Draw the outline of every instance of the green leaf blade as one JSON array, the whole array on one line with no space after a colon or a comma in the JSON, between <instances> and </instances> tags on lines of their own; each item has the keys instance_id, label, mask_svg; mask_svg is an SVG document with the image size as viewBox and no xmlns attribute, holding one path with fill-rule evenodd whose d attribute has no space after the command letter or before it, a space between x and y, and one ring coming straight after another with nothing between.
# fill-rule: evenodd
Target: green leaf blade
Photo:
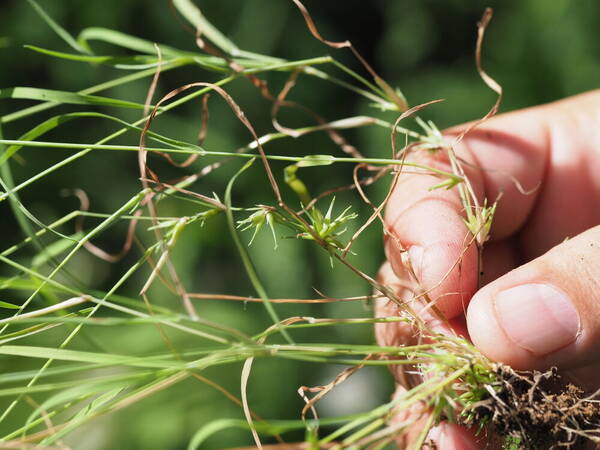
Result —
<instances>
[{"instance_id":1,"label":"green leaf blade","mask_svg":"<svg viewBox=\"0 0 600 450\"><path fill-rule=\"evenodd\" d=\"M58 103L91 105L119 107L137 109L145 109L143 104L93 95L81 94L65 91L27 87L13 87L9 88L0 89L0 99L6 98L9 99L19 99L45 101L49 101Z\"/></svg>"}]
</instances>

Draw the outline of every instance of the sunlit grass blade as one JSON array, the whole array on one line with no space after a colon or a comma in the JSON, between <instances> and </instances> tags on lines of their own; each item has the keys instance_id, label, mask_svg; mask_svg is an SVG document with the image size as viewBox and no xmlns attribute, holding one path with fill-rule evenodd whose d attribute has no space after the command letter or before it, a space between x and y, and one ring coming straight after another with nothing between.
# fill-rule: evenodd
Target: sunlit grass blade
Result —
<instances>
[{"instance_id":1,"label":"sunlit grass blade","mask_svg":"<svg viewBox=\"0 0 600 450\"><path fill-rule=\"evenodd\" d=\"M84 362L120 366L127 366L149 368L166 369L181 368L184 366L179 362L175 362L153 357L134 357L112 354L87 352L46 347L4 345L0 347L0 355L11 355L31 358L52 359L66 361Z\"/></svg>"},{"instance_id":2,"label":"sunlit grass blade","mask_svg":"<svg viewBox=\"0 0 600 450\"><path fill-rule=\"evenodd\" d=\"M19 309L20 307L21 306L17 305L7 302L3 301L0 301L0 308L7 309Z\"/></svg>"},{"instance_id":3,"label":"sunlit grass blade","mask_svg":"<svg viewBox=\"0 0 600 450\"><path fill-rule=\"evenodd\" d=\"M94 418L109 411L114 411L126 407L162 390L166 389L184 380L190 376L188 372L179 372L172 375L159 377L158 379L144 385L124 395L117 398L111 398L110 400L106 397L96 404L94 410L90 411L86 411L67 422L65 427L55 433L51 436L41 441L41 445L48 445L53 443L74 429Z\"/></svg>"},{"instance_id":4,"label":"sunlit grass blade","mask_svg":"<svg viewBox=\"0 0 600 450\"><path fill-rule=\"evenodd\" d=\"M13 87L0 89L0 99L6 98L13 99L20 99L56 102L58 103L71 104L95 105L139 109L145 109L143 104L105 97L83 94L79 94L67 91L63 91L28 87Z\"/></svg>"},{"instance_id":5,"label":"sunlit grass blade","mask_svg":"<svg viewBox=\"0 0 600 450\"><path fill-rule=\"evenodd\" d=\"M216 46L229 55L235 56L239 49L235 44L209 22L204 16L196 5L190 0L174 0L173 4L186 20L195 27L194 28L201 31L203 36L205 36Z\"/></svg>"},{"instance_id":6,"label":"sunlit grass blade","mask_svg":"<svg viewBox=\"0 0 600 450\"><path fill-rule=\"evenodd\" d=\"M79 34L77 38L78 43L86 49L90 49L89 41L96 40L104 42L138 52L154 56L157 54L154 46L154 42L115 30L99 27L90 27L82 30ZM161 51L164 57L171 58L191 55L168 45L160 44Z\"/></svg>"},{"instance_id":7,"label":"sunlit grass blade","mask_svg":"<svg viewBox=\"0 0 600 450\"><path fill-rule=\"evenodd\" d=\"M37 125L32 129L20 136L19 140L26 141L30 141L51 131L73 120L82 118L99 119L112 121L124 126L129 130L141 133L142 128L131 124L117 117L97 112L75 112L54 116ZM169 138L148 130L147 134L151 139L174 147L202 149L193 143L184 142L179 140ZM19 145L15 145L7 147L0 157L0 165L1 165L23 147Z\"/></svg>"},{"instance_id":8,"label":"sunlit grass blade","mask_svg":"<svg viewBox=\"0 0 600 450\"><path fill-rule=\"evenodd\" d=\"M151 377L163 372L164 368L157 371L146 370L134 372L135 368L129 367L122 373L90 377L91 372L83 375L87 375L87 383L82 384L79 379L75 379L67 381L51 382L44 384L39 384L32 386L26 386L6 388L0 389L0 397L9 397L17 395L28 395L51 392L57 392L59 397L61 393L66 392L63 397L69 396L68 392L72 391L77 392L87 391L94 393L103 390L107 387L113 386L117 383L121 385L130 383L137 380ZM110 367L110 365L104 364L98 364L94 366L99 369ZM77 371L63 371L54 373L72 374ZM99 390L95 386L100 386ZM63 368L68 368L68 365Z\"/></svg>"},{"instance_id":9,"label":"sunlit grass blade","mask_svg":"<svg viewBox=\"0 0 600 450\"><path fill-rule=\"evenodd\" d=\"M75 54L56 51L43 48L31 45L26 45L25 47L35 52L67 60L97 64L105 64L119 69L130 70L138 70L156 67L159 62L157 58L147 55L117 56L103 56ZM168 64L177 61L182 62L183 58L178 58L164 61L160 64Z\"/></svg>"},{"instance_id":10,"label":"sunlit grass blade","mask_svg":"<svg viewBox=\"0 0 600 450\"><path fill-rule=\"evenodd\" d=\"M331 155L318 155L318 159L323 160L327 159L327 165L335 163L349 163L356 164L361 163L381 165L395 165L419 168L444 178L455 184L461 183L464 178L454 173L445 171L419 163L395 159L373 158L335 157ZM0 144L15 145L26 147L40 147L74 149L90 149L116 151L139 151L138 146L75 143L57 142L27 141L0 139ZM145 147L144 150L151 152L157 152L187 154L192 154L196 153L202 156L230 156L240 158L249 159L256 158L257 154L233 152L210 151L202 149L200 151L196 145L191 148L169 148ZM265 155L265 158L269 160L293 162L296 163L308 160L306 156Z\"/></svg>"},{"instance_id":11,"label":"sunlit grass blade","mask_svg":"<svg viewBox=\"0 0 600 450\"><path fill-rule=\"evenodd\" d=\"M91 94L115 87L154 75L156 69L154 68L140 71L110 80L77 92L79 94ZM61 103L53 102L45 102L13 112L0 117L0 123L9 123L58 106ZM161 72L165 72L172 69L186 65L192 62L185 59L178 59L173 62L168 63L161 67Z\"/></svg>"},{"instance_id":12,"label":"sunlit grass blade","mask_svg":"<svg viewBox=\"0 0 600 450\"><path fill-rule=\"evenodd\" d=\"M57 170L62 168L82 158L93 150L87 146L85 149L60 161L48 168L30 177L12 189L11 192L14 193L34 183ZM208 87L196 91L172 102L156 112L157 116L165 112L169 111L198 97L212 90ZM98 144L102 144L122 135L128 131L128 128L123 128L98 141ZM236 79L236 76L229 76L215 83L217 86L226 84ZM146 122L147 116L132 124L136 126ZM0 195L0 201L6 198L8 194ZM17 141L12 144L21 145Z\"/></svg>"}]
</instances>

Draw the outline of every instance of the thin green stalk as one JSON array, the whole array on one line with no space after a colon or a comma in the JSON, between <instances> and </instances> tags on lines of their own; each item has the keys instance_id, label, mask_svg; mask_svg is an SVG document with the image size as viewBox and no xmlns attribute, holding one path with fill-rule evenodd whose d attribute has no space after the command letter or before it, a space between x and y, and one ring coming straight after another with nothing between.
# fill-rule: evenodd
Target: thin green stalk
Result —
<instances>
[{"instance_id":1,"label":"thin green stalk","mask_svg":"<svg viewBox=\"0 0 600 450\"><path fill-rule=\"evenodd\" d=\"M62 284L38 273L28 267L22 265L0 254L0 261L22 272L30 275L34 278L38 278L44 281L48 285L53 286L62 292L76 296L84 294L77 290Z\"/></svg>"},{"instance_id":2,"label":"thin green stalk","mask_svg":"<svg viewBox=\"0 0 600 450\"><path fill-rule=\"evenodd\" d=\"M27 186L49 174L81 158L91 152L93 148L87 147L85 149L75 154L68 157L48 168L31 177L18 185L8 193L0 196L0 201L4 199L8 195L13 192L17 192ZM198 97L211 90L210 87L200 89L170 103L156 112L156 116L173 109L189 101ZM128 131L128 128L122 128L97 142L97 146L122 135ZM231 76L214 83L216 85L223 85L233 80L237 76ZM144 117L131 125L136 126L145 123L148 117Z\"/></svg>"},{"instance_id":3,"label":"thin green stalk","mask_svg":"<svg viewBox=\"0 0 600 450\"><path fill-rule=\"evenodd\" d=\"M223 344L231 344L230 340L226 339L185 326L178 323L174 322L144 313L112 303L106 300L103 300L91 299L98 304L133 316L155 321L159 323L187 333L195 335L211 341ZM193 323L198 323L212 327L221 331L225 331L231 335L241 339L242 341L253 342L245 335L241 332L235 329L204 320L199 319L197 320L193 320Z\"/></svg>"},{"instance_id":4,"label":"thin green stalk","mask_svg":"<svg viewBox=\"0 0 600 450\"><path fill-rule=\"evenodd\" d=\"M62 412L72 407L73 405L72 403L68 403L61 408L46 412L46 414L39 418L32 421L27 424L0 438L0 442L4 441L8 441L14 438L43 423L46 423L48 419L51 419Z\"/></svg>"},{"instance_id":5,"label":"thin green stalk","mask_svg":"<svg viewBox=\"0 0 600 450\"><path fill-rule=\"evenodd\" d=\"M367 87L381 96L385 98L386 96L385 92L377 86L369 82L369 81L341 63L334 59L332 59L332 63L337 67L348 74Z\"/></svg>"},{"instance_id":6,"label":"thin green stalk","mask_svg":"<svg viewBox=\"0 0 600 450\"><path fill-rule=\"evenodd\" d=\"M156 216L156 217L141 215L136 216L130 215L124 215L120 218L123 220L129 220L150 221L154 220L163 221L171 221L179 219L181 217L173 216ZM78 216L97 218L106 218L111 215L107 213L101 213L86 211L78 211L73 211Z\"/></svg>"},{"instance_id":7,"label":"thin green stalk","mask_svg":"<svg viewBox=\"0 0 600 450\"><path fill-rule=\"evenodd\" d=\"M328 320L324 319L309 323L291 324L286 326L287 329L295 329L319 327L324 327L346 325L354 325L367 324L371 325L377 323L400 323L407 322L404 318L396 317L384 318L368 318L346 319L334 319ZM262 337L267 336L276 332L275 330L268 330L254 336L254 339L258 339ZM386 350L386 347L377 347L378 351L380 349ZM393 348L397 351L399 348Z\"/></svg>"},{"instance_id":8,"label":"thin green stalk","mask_svg":"<svg viewBox=\"0 0 600 450\"><path fill-rule=\"evenodd\" d=\"M422 449L422 447L428 434L432 427L436 418L435 414L430 414L427 420L417 438L412 447L413 450L418 450Z\"/></svg>"},{"instance_id":9,"label":"thin green stalk","mask_svg":"<svg viewBox=\"0 0 600 450\"><path fill-rule=\"evenodd\" d=\"M87 147L85 150L69 157L41 172L37 174L15 187L11 192L16 192L30 184L84 156L91 150ZM57 105L57 103L47 102L6 116L0 117L0 121L5 123ZM174 101L157 111L157 116L181 105L203 94L212 89L207 87L194 92ZM282 69L287 69L304 65L311 63L311 59L298 62L284 62L248 70L247 73L257 73L271 70ZM98 141L97 144L102 144L124 134L128 128L124 128ZM219 86L226 84L243 75L244 72L233 74L214 83ZM80 92L86 94L110 87L108 82ZM139 74L135 74L119 79L113 81L119 85L125 80L130 81L138 78L131 78ZM130 125L136 126L145 122L148 117L144 117ZM316 63L327 62L323 57L312 60L312 63ZM154 75L154 69L150 69L144 72L144 76ZM4 198L0 195L0 201ZM32 108L39 108L34 111Z\"/></svg>"},{"instance_id":10,"label":"thin green stalk","mask_svg":"<svg viewBox=\"0 0 600 450\"><path fill-rule=\"evenodd\" d=\"M49 231L49 229L53 229L58 227L79 216L80 211L73 211L52 223L34 233L34 237L39 237L43 235ZM15 244L1 252L0 255L4 256L8 256L34 240L33 236L29 236L19 243ZM105 216L109 217L110 215Z\"/></svg>"},{"instance_id":11,"label":"thin green stalk","mask_svg":"<svg viewBox=\"0 0 600 450\"><path fill-rule=\"evenodd\" d=\"M55 276L58 272L80 248L94 236L104 230L123 214L129 211L136 206L146 193L142 191L128 201L107 219L87 234L72 250L67 256L36 289L32 294L23 304L19 310L19 312L26 308L29 304L46 284L50 280ZM0 423L2 423L18 403L21 397L17 397L5 410L0 417ZM136 266L133 266L117 283L109 293L107 293L107 297L119 287L135 270ZM72 340L82 327L82 325L78 325L67 337L59 347L62 349ZM27 386L32 386L37 380L39 376L54 360L49 358L46 363L40 368L37 375L32 378ZM91 317L100 307L102 303L98 303L87 316ZM6 325L0 330L0 334L3 333L8 325ZM8 258L1 257L4 261Z\"/></svg>"},{"instance_id":12,"label":"thin green stalk","mask_svg":"<svg viewBox=\"0 0 600 450\"><path fill-rule=\"evenodd\" d=\"M52 19L40 6L35 0L27 0L28 2L40 17L47 23L49 27L71 47L78 52L83 53L88 53L86 49L82 48L72 36L61 26Z\"/></svg>"},{"instance_id":13,"label":"thin green stalk","mask_svg":"<svg viewBox=\"0 0 600 450\"><path fill-rule=\"evenodd\" d=\"M357 431L344 440L343 443L345 445L351 444L374 431L386 423L384 419L380 418L372 422L367 426Z\"/></svg>"},{"instance_id":14,"label":"thin green stalk","mask_svg":"<svg viewBox=\"0 0 600 450\"><path fill-rule=\"evenodd\" d=\"M88 297L89 301L108 308L131 315L148 320L154 323L160 323L169 327L195 335L206 339L225 344L231 343L231 341L203 332L157 316L151 316L145 313L110 302L105 299L112 297L112 293L115 288L103 295L101 300L82 292L70 288L13 261L0 255L0 260L33 277L39 279L43 282L53 286L71 295L81 297ZM190 322L205 325L224 331L249 343L255 342L239 331L228 327L203 320L199 321L195 320ZM149 249L143 257L130 267L124 277L128 278L132 273L143 265L152 249ZM185 316L176 316L173 320L186 320ZM16 321L19 320L19 315L12 316ZM10 323L11 319L4 319L3 322ZM85 324L85 319L78 323Z\"/></svg>"},{"instance_id":15,"label":"thin green stalk","mask_svg":"<svg viewBox=\"0 0 600 450\"><path fill-rule=\"evenodd\" d=\"M357 87L349 83L313 67L308 66L302 71L307 74L330 82L360 95L368 99L389 109L395 108L393 104L374 94L366 90ZM333 58L329 57L329 62L334 62Z\"/></svg>"},{"instance_id":16,"label":"thin green stalk","mask_svg":"<svg viewBox=\"0 0 600 450\"><path fill-rule=\"evenodd\" d=\"M108 218L95 228L86 234L52 272L48 275L47 279L52 279L71 258L74 254L96 235L103 231L115 221L123 214L136 207L145 194L143 190L130 199ZM16 314L17 316L26 308L45 285L47 281L43 281L40 285L22 305ZM6 326L0 330L0 335L6 328Z\"/></svg>"},{"instance_id":17,"label":"thin green stalk","mask_svg":"<svg viewBox=\"0 0 600 450\"><path fill-rule=\"evenodd\" d=\"M38 225L44 230L56 233L63 238L70 239L70 238L58 232L39 221L21 202L18 195L15 194L9 198L10 205L14 215L23 233L27 236L27 240L32 242L39 253L45 253L46 250L39 240L37 234L27 219L29 219ZM13 179L9 161L5 161L5 164L0 163L0 184L8 191L14 187ZM65 269L63 272L74 284L80 285L81 283L74 275ZM0 160L7 154L8 150L4 144L0 144ZM57 267L59 262L54 256L50 256L49 260L53 267ZM0 123L0 138L3 138L3 131L2 123Z\"/></svg>"},{"instance_id":18,"label":"thin green stalk","mask_svg":"<svg viewBox=\"0 0 600 450\"><path fill-rule=\"evenodd\" d=\"M247 250L241 241L237 231L231 207L231 194L234 183L238 176L254 162L254 159L251 159L231 178L227 185L225 193L225 204L227 208L225 212L230 233L238 250L247 274L255 290L261 299L270 317L280 330L282 334L289 344L294 344L292 339L284 328L280 324L281 321L273 306L270 302L265 289L262 284Z\"/></svg>"},{"instance_id":19,"label":"thin green stalk","mask_svg":"<svg viewBox=\"0 0 600 450\"><path fill-rule=\"evenodd\" d=\"M190 372L179 372L172 374L168 374L137 389L123 397L119 397L102 406L89 414L82 416L77 416L64 427L59 430L54 434L40 442L42 446L51 444L79 426L109 411L116 411L145 398L149 395L178 383L186 379L190 376Z\"/></svg>"},{"instance_id":20,"label":"thin green stalk","mask_svg":"<svg viewBox=\"0 0 600 450\"><path fill-rule=\"evenodd\" d=\"M300 157L277 155L266 155L266 159L273 160L299 163L316 157L325 158L331 163L350 163L357 164L362 163L374 165L393 165L419 168L434 173L450 180L453 185L462 182L463 178L451 172L447 172L433 167L418 163L396 159L376 158L365 158L335 157L331 155L311 155ZM65 149L87 149L72 156L80 157L92 150L123 151L139 151L139 146L100 144L84 144L53 142L9 140L0 140L0 144L17 145L27 147L60 148ZM145 147L144 151L153 152L184 154L198 154L202 156L217 156L236 157L249 159L256 158L256 154L199 150L195 148L186 149L176 148ZM31 183L30 179L17 186L9 192L0 195L0 202L13 193L17 192Z\"/></svg>"},{"instance_id":21,"label":"thin green stalk","mask_svg":"<svg viewBox=\"0 0 600 450\"><path fill-rule=\"evenodd\" d=\"M16 194L9 197L10 207L23 233L34 245L38 252L44 254L46 250L37 237L35 232L28 219L40 226L44 230L57 233L60 237L68 239L68 237L56 232L38 220L21 202L18 195ZM6 161L5 163L0 165L0 184L8 191L14 187L12 172L10 168L10 162ZM80 281L67 270L62 271L74 284L80 284ZM8 151L4 144L0 144L0 159L4 157ZM55 256L50 256L49 260L53 267L57 267L59 263ZM0 138L3 138L2 124L0 122Z\"/></svg>"},{"instance_id":22,"label":"thin green stalk","mask_svg":"<svg viewBox=\"0 0 600 450\"><path fill-rule=\"evenodd\" d=\"M350 422L336 430L318 442L322 445L328 443L356 428L368 422L387 415L394 407L408 407L419 399L414 398L420 391L439 381L435 379L430 379L424 381L424 382L412 390L406 392L401 396L385 404L380 406Z\"/></svg>"},{"instance_id":23,"label":"thin green stalk","mask_svg":"<svg viewBox=\"0 0 600 450\"><path fill-rule=\"evenodd\" d=\"M156 73L156 69L149 69L119 77L114 79L76 92L85 95L99 92L134 81L144 78L152 76ZM45 102L29 107L28 107L0 117L0 123L6 124L52 108L59 106L61 103L51 102ZM161 72L165 72L172 69L183 66L191 63L183 61L177 61L161 66Z\"/></svg>"}]
</instances>

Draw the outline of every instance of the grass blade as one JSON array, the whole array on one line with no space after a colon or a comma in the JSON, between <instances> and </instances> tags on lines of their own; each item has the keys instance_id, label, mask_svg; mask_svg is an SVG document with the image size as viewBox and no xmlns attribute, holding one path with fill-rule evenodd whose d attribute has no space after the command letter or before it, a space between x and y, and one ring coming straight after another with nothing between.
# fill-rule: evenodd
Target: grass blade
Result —
<instances>
[{"instance_id":1,"label":"grass blade","mask_svg":"<svg viewBox=\"0 0 600 450\"><path fill-rule=\"evenodd\" d=\"M52 359L57 360L82 362L111 365L164 369L183 368L183 363L175 361L170 361L154 357L135 357L113 354L87 352L46 347L4 345L0 347L0 354L25 357L30 358Z\"/></svg>"},{"instance_id":2,"label":"grass blade","mask_svg":"<svg viewBox=\"0 0 600 450\"><path fill-rule=\"evenodd\" d=\"M80 53L87 53L87 50L80 46L74 38L61 26L51 18L35 0L27 0L28 2L49 27L70 46L76 51Z\"/></svg>"},{"instance_id":3,"label":"grass blade","mask_svg":"<svg viewBox=\"0 0 600 450\"><path fill-rule=\"evenodd\" d=\"M77 39L81 46L90 50L89 41L94 40L100 41L131 50L155 56L156 52L153 42L121 32L110 29L98 27L90 27L81 31ZM185 52L169 46L160 44L162 54L166 57L175 57L186 56Z\"/></svg>"},{"instance_id":4,"label":"grass blade","mask_svg":"<svg viewBox=\"0 0 600 450\"><path fill-rule=\"evenodd\" d=\"M134 131L141 132L142 128L136 126L116 117L106 114L95 112L78 112L74 113L70 113L54 116L39 124L27 132L20 136L19 140L26 141L30 141L51 131L58 127L75 119L84 118L89 118L109 120L124 126L129 130ZM169 138L148 130L147 135L154 140L174 147L185 148L197 148L200 152L202 149L194 144ZM10 145L0 156L0 166L22 148L22 145Z\"/></svg>"},{"instance_id":5,"label":"grass blade","mask_svg":"<svg viewBox=\"0 0 600 450\"><path fill-rule=\"evenodd\" d=\"M227 54L234 56L239 52L238 47L207 20L196 5L190 0L173 0L173 4L178 11L182 14L184 18L205 36L215 45Z\"/></svg>"},{"instance_id":6,"label":"grass blade","mask_svg":"<svg viewBox=\"0 0 600 450\"><path fill-rule=\"evenodd\" d=\"M104 90L118 86L153 75L157 71L153 68L140 71L110 80L77 92L79 94L92 94ZM4 124L18 120L48 109L58 106L58 103L52 102L47 102L35 105L0 117L0 123ZM192 63L185 59L180 59L161 67L161 72L163 72Z\"/></svg>"},{"instance_id":7,"label":"grass blade","mask_svg":"<svg viewBox=\"0 0 600 450\"><path fill-rule=\"evenodd\" d=\"M159 60L155 57L144 55L120 56L106 56L86 55L67 53L43 48L31 45L25 45L26 48L39 53L65 60L109 65L118 69L131 70L137 70L155 67L159 64ZM166 64L173 62L173 60L168 60L161 63Z\"/></svg>"},{"instance_id":8,"label":"grass blade","mask_svg":"<svg viewBox=\"0 0 600 450\"><path fill-rule=\"evenodd\" d=\"M132 102L105 97L73 93L74 92L26 87L13 87L9 88L0 89L0 99L5 98L33 100L57 102L58 103L74 104L95 105L129 108L140 109L144 109L144 105L139 103Z\"/></svg>"}]
</instances>

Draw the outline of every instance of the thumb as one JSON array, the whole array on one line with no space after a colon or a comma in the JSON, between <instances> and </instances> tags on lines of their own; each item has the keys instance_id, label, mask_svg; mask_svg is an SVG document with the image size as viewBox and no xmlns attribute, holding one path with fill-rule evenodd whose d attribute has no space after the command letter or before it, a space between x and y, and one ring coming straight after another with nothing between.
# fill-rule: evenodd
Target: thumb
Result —
<instances>
[{"instance_id":1,"label":"thumb","mask_svg":"<svg viewBox=\"0 0 600 450\"><path fill-rule=\"evenodd\" d=\"M578 367L600 361L600 285L600 226L597 226L557 246L538 258L517 268L479 290L474 296L468 308L467 323L470 336L475 345L487 356L518 369L543 369L556 365L564 369Z\"/></svg>"}]
</instances>

